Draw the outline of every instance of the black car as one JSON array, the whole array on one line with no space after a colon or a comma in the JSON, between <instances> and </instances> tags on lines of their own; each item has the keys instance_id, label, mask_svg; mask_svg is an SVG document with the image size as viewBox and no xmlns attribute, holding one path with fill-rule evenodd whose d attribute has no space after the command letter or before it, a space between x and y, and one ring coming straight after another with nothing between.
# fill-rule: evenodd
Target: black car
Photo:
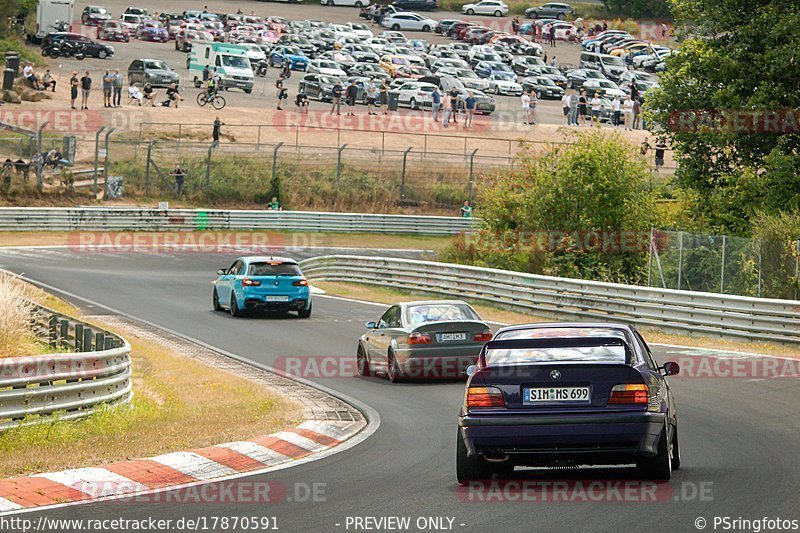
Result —
<instances>
[{"instance_id":1,"label":"black car","mask_svg":"<svg viewBox=\"0 0 800 533\"><path fill-rule=\"evenodd\" d=\"M536 95L538 99L560 99L565 95L565 90L559 86L552 80L548 77L543 75L537 76L530 76L522 79L521 82L523 89Z\"/></svg>"},{"instance_id":2,"label":"black car","mask_svg":"<svg viewBox=\"0 0 800 533\"><path fill-rule=\"evenodd\" d=\"M592 69L574 69L567 72L566 76L568 85L570 88L577 89L581 88L588 79L599 79L603 80L608 79L602 72Z\"/></svg>"},{"instance_id":3,"label":"black car","mask_svg":"<svg viewBox=\"0 0 800 533\"><path fill-rule=\"evenodd\" d=\"M402 11L432 11L438 9L438 0L395 0L391 5Z\"/></svg>"},{"instance_id":4,"label":"black car","mask_svg":"<svg viewBox=\"0 0 800 533\"><path fill-rule=\"evenodd\" d=\"M114 56L114 48L106 44L94 41L83 35L75 33L57 32L46 36L42 43L43 48L49 46L50 43L62 40L66 40L74 44L84 45L84 52L87 57L94 57L103 59Z\"/></svg>"},{"instance_id":5,"label":"black car","mask_svg":"<svg viewBox=\"0 0 800 533\"><path fill-rule=\"evenodd\" d=\"M370 46L356 44L354 45L346 45L341 49L349 54L358 62L378 63L379 57Z\"/></svg>"},{"instance_id":6,"label":"black car","mask_svg":"<svg viewBox=\"0 0 800 533\"><path fill-rule=\"evenodd\" d=\"M307 74L301 80L299 84L299 91L304 93L310 99L315 99L321 101L332 101L332 90L337 81L342 82L338 78L321 74ZM346 86L342 84L343 91Z\"/></svg>"},{"instance_id":7,"label":"black car","mask_svg":"<svg viewBox=\"0 0 800 533\"><path fill-rule=\"evenodd\" d=\"M318 54L318 48L314 42L304 35L292 34L283 34L278 40L277 45L285 45L292 46L300 50L308 57L313 59Z\"/></svg>"},{"instance_id":8,"label":"black car","mask_svg":"<svg viewBox=\"0 0 800 533\"><path fill-rule=\"evenodd\" d=\"M391 77L383 68L374 63L357 63L350 69L349 74L353 76L376 79L381 80L386 79L390 81Z\"/></svg>"},{"instance_id":9,"label":"black car","mask_svg":"<svg viewBox=\"0 0 800 533\"><path fill-rule=\"evenodd\" d=\"M530 69L546 65L542 59L534 56L523 56L515 58L512 62L511 66L514 72L519 75L525 75Z\"/></svg>"}]
</instances>

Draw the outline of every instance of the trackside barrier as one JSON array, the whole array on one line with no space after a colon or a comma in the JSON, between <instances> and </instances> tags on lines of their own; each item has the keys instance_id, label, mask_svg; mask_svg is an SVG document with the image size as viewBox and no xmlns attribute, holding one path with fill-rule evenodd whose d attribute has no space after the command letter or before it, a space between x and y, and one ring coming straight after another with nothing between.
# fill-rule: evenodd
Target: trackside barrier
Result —
<instances>
[{"instance_id":1,"label":"trackside barrier","mask_svg":"<svg viewBox=\"0 0 800 533\"><path fill-rule=\"evenodd\" d=\"M0 231L52 230L57 231L116 231L129 230L152 231L215 230L262 230L354 233L359 232L430 235L451 235L470 230L474 223L474 219L456 217L290 211L174 209L84 207L72 208L9 208L0 208Z\"/></svg>"},{"instance_id":2,"label":"trackside barrier","mask_svg":"<svg viewBox=\"0 0 800 533\"><path fill-rule=\"evenodd\" d=\"M402 259L338 255L314 257L301 263L304 272L310 280L355 282L488 302L514 310L585 319L604 319L653 326L668 331L709 334L729 338L800 344L800 301L779 300L645 287L562 278L452 264Z\"/></svg>"},{"instance_id":3,"label":"trackside barrier","mask_svg":"<svg viewBox=\"0 0 800 533\"><path fill-rule=\"evenodd\" d=\"M133 396L131 378L130 345L126 340L109 331L37 305L32 318L37 337L48 343L55 353L0 359L0 431L22 425L28 425L49 421L51 415L63 420L77 419L90 415L102 406L129 402Z\"/></svg>"}]
</instances>

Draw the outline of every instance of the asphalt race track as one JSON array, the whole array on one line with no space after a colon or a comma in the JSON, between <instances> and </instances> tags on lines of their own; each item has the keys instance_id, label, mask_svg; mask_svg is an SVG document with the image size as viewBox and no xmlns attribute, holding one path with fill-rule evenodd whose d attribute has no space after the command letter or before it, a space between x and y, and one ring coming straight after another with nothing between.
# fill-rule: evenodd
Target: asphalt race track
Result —
<instances>
[{"instance_id":1,"label":"asphalt race track","mask_svg":"<svg viewBox=\"0 0 800 533\"><path fill-rule=\"evenodd\" d=\"M797 379L670 378L679 408L682 469L674 473L672 484L659 487L657 501L582 501L475 501L456 489L454 470L455 420L463 394L463 382L440 382L391 385L382 378L361 379L353 376L324 377L305 376L371 406L380 414L381 424L376 433L357 446L321 460L270 473L239 479L244 482L269 480L290 487L324 483L324 502L286 502L272 505L171 503L167 494L160 503L104 502L29 513L27 517L96 518L171 518L213 516L275 516L280 531L354 531L346 517L410 517L412 532L418 517L453 517L452 529L463 531L696 531L695 520L704 516L711 531L713 517L798 519L800 514L800 447ZM273 365L282 356L352 356L365 321L377 319L384 307L317 296L311 319L235 318L211 310L211 281L217 268L229 266L233 256L218 254L88 254L62 249L56 250L0 251L0 267L5 268L264 364ZM630 468L571 471L516 471L513 481L546 481L637 480ZM89 315L109 313L76 300ZM667 348L657 347L658 362L664 362ZM295 256L319 255L313 250Z\"/></svg>"}]
</instances>

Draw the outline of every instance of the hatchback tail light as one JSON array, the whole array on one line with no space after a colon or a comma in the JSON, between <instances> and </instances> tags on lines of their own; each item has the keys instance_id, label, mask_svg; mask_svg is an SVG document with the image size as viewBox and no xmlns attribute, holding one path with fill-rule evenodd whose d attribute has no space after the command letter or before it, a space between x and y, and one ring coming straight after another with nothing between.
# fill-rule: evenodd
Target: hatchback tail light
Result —
<instances>
[{"instance_id":1,"label":"hatchback tail light","mask_svg":"<svg viewBox=\"0 0 800 533\"><path fill-rule=\"evenodd\" d=\"M245 286L260 286L261 282L257 280L255 280L248 278L244 278L242 281L242 285Z\"/></svg>"},{"instance_id":2,"label":"hatchback tail light","mask_svg":"<svg viewBox=\"0 0 800 533\"><path fill-rule=\"evenodd\" d=\"M493 336L491 330L487 329L481 333L475 334L473 338L475 342L487 342L491 340Z\"/></svg>"},{"instance_id":3,"label":"hatchback tail light","mask_svg":"<svg viewBox=\"0 0 800 533\"><path fill-rule=\"evenodd\" d=\"M649 392L647 384L620 384L613 387L607 404L640 404L647 405L649 402Z\"/></svg>"},{"instance_id":4,"label":"hatchback tail light","mask_svg":"<svg viewBox=\"0 0 800 533\"><path fill-rule=\"evenodd\" d=\"M506 408L504 397L500 389L496 387L468 387L466 395L466 404L467 408Z\"/></svg>"},{"instance_id":5,"label":"hatchback tail light","mask_svg":"<svg viewBox=\"0 0 800 533\"><path fill-rule=\"evenodd\" d=\"M294 286L308 286L308 282L306 279L302 279L300 280L295 281L291 284Z\"/></svg>"},{"instance_id":6,"label":"hatchback tail light","mask_svg":"<svg viewBox=\"0 0 800 533\"><path fill-rule=\"evenodd\" d=\"M409 335L407 340L407 344L411 345L430 344L432 341L430 335L418 332L414 332Z\"/></svg>"}]
</instances>

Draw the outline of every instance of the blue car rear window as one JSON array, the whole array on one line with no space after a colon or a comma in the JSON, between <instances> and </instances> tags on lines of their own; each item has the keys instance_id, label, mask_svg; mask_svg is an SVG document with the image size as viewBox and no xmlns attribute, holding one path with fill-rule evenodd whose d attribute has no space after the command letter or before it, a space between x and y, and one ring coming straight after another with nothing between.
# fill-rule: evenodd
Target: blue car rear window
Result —
<instances>
[{"instance_id":1,"label":"blue car rear window","mask_svg":"<svg viewBox=\"0 0 800 533\"><path fill-rule=\"evenodd\" d=\"M279 275L294 276L302 276L302 273L298 265L293 263L269 263L264 262L260 263L251 263L248 270L248 276L275 276Z\"/></svg>"},{"instance_id":2,"label":"blue car rear window","mask_svg":"<svg viewBox=\"0 0 800 533\"><path fill-rule=\"evenodd\" d=\"M625 346L619 345L612 346L572 347L515 348L511 349L491 349L486 351L485 356L486 363L490 366L556 362L577 362L626 363L626 353Z\"/></svg>"}]
</instances>

